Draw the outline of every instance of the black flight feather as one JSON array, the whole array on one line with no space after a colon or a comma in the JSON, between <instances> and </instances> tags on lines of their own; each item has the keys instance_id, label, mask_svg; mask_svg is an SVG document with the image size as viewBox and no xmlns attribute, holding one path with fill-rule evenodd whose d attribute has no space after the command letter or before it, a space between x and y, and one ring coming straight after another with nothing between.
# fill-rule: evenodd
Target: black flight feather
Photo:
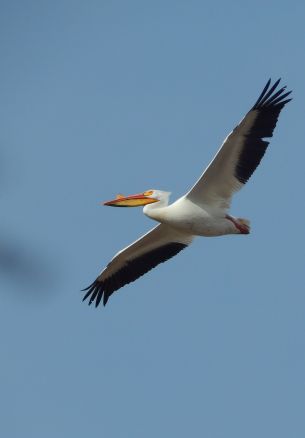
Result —
<instances>
[{"instance_id":1,"label":"black flight feather","mask_svg":"<svg viewBox=\"0 0 305 438\"><path fill-rule=\"evenodd\" d=\"M269 88L271 82L270 78L250 112L257 111L257 116L251 128L245 137L244 144L235 169L235 176L242 184L246 183L259 164L266 151L269 142L263 139L267 137L272 137L280 112L286 103L293 99L285 99L291 92L291 91L284 93L286 87L283 87L274 93L280 81L280 78Z\"/></svg>"},{"instance_id":2,"label":"black flight feather","mask_svg":"<svg viewBox=\"0 0 305 438\"><path fill-rule=\"evenodd\" d=\"M188 245L176 242L173 242L154 249L132 260L128 261L116 272L112 276L101 281L97 279L89 286L82 291L86 291L83 301L90 297L88 304L91 305L95 300L95 306L97 307L102 299L105 306L112 293L127 284L134 281L161 263L176 255Z\"/></svg>"}]
</instances>

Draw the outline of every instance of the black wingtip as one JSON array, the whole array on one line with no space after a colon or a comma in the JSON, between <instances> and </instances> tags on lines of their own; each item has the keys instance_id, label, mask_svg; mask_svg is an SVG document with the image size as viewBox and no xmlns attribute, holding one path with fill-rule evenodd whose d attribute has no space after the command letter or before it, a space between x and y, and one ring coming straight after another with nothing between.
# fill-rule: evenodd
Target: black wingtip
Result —
<instances>
[{"instance_id":1,"label":"black wingtip","mask_svg":"<svg viewBox=\"0 0 305 438\"><path fill-rule=\"evenodd\" d=\"M264 109L262 108L273 107L273 108L277 107L284 108L282 107L292 99L283 100L292 92L290 91L286 92L286 85L276 91L276 89L282 79L280 78L271 85L271 80L269 79L259 97L252 108L253 110Z\"/></svg>"},{"instance_id":2,"label":"black wingtip","mask_svg":"<svg viewBox=\"0 0 305 438\"><path fill-rule=\"evenodd\" d=\"M81 290L81 292L88 291L84 296L82 300L83 301L85 301L90 295L92 291L88 289L92 288L91 287L90 285L88 288Z\"/></svg>"},{"instance_id":3,"label":"black wingtip","mask_svg":"<svg viewBox=\"0 0 305 438\"><path fill-rule=\"evenodd\" d=\"M103 299L103 303L104 307L105 307L109 299L110 295L108 295L104 293Z\"/></svg>"},{"instance_id":4,"label":"black wingtip","mask_svg":"<svg viewBox=\"0 0 305 438\"><path fill-rule=\"evenodd\" d=\"M260 101L265 94L269 87L271 82L271 78L270 77L266 84L260 95L254 105L253 108L257 107L256 106Z\"/></svg>"},{"instance_id":5,"label":"black wingtip","mask_svg":"<svg viewBox=\"0 0 305 438\"><path fill-rule=\"evenodd\" d=\"M273 106L271 107L279 106L283 107L289 100L282 101L292 92L285 93L286 87L285 85L280 89L276 91L276 89L281 81L281 77L275 81L273 85L271 83L271 78L270 78L264 88L259 97L252 108L253 111L258 109L265 108L268 106Z\"/></svg>"},{"instance_id":6,"label":"black wingtip","mask_svg":"<svg viewBox=\"0 0 305 438\"><path fill-rule=\"evenodd\" d=\"M85 292L89 290L94 284L95 283L91 283L89 286L81 290L81 292Z\"/></svg>"},{"instance_id":7,"label":"black wingtip","mask_svg":"<svg viewBox=\"0 0 305 438\"><path fill-rule=\"evenodd\" d=\"M81 290L82 292L86 292L82 300L83 302L87 300L89 297L88 304L90 306L94 303L96 308L97 307L98 307L103 297L104 297L104 301L103 304L105 305L107 302L109 298L110 294L107 294L104 289L104 284L96 279L94 282L87 287Z\"/></svg>"},{"instance_id":8,"label":"black wingtip","mask_svg":"<svg viewBox=\"0 0 305 438\"><path fill-rule=\"evenodd\" d=\"M96 309L99 305L102 298L103 294L101 291L100 294L99 292L96 298L95 305Z\"/></svg>"}]
</instances>

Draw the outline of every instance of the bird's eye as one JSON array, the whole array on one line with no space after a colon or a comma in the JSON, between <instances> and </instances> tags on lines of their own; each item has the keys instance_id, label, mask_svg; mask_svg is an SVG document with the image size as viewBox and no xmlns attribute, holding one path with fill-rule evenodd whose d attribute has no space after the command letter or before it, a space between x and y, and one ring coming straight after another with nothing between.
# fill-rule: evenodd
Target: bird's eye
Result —
<instances>
[{"instance_id":1,"label":"bird's eye","mask_svg":"<svg viewBox=\"0 0 305 438\"><path fill-rule=\"evenodd\" d=\"M145 196L151 196L153 194L153 190L151 190L144 192L143 196L144 195Z\"/></svg>"}]
</instances>

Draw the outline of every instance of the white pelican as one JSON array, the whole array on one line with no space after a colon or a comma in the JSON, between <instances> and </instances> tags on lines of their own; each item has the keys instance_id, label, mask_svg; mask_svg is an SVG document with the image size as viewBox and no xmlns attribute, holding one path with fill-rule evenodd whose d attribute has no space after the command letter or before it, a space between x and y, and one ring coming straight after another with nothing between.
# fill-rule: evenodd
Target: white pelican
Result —
<instances>
[{"instance_id":1,"label":"white pelican","mask_svg":"<svg viewBox=\"0 0 305 438\"><path fill-rule=\"evenodd\" d=\"M249 234L251 225L247 219L237 218L228 214L232 196L237 191L243 187L259 164L269 143L263 138L272 137L281 109L292 99L286 97L292 92L285 92L286 86L276 90L280 79L271 86L270 78L258 99L252 108L227 137L212 161L189 192L170 205L168 205L170 193L158 190L149 190L136 195L128 196L118 195L116 199L104 203L104 205L119 207L129 207L144 206L143 213L159 224L132 244L117 253L106 267L91 285L85 289L86 293L83 300L89 298L89 305L94 302L97 307L103 297L104 306L112 293L143 275L156 266L177 254L191 243L195 236L217 236L229 234Z\"/></svg>"}]
</instances>

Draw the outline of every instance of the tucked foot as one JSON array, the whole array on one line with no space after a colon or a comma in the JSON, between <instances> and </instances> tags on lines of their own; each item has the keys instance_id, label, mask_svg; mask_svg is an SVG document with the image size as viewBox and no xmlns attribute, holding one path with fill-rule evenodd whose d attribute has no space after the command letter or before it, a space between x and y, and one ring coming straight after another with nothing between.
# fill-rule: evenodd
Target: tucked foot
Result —
<instances>
[{"instance_id":1,"label":"tucked foot","mask_svg":"<svg viewBox=\"0 0 305 438\"><path fill-rule=\"evenodd\" d=\"M241 234L249 234L250 232L250 221L246 219L242 218L235 218L229 215L226 215L226 218L232 222L240 233Z\"/></svg>"},{"instance_id":2,"label":"tucked foot","mask_svg":"<svg viewBox=\"0 0 305 438\"><path fill-rule=\"evenodd\" d=\"M250 232L250 221L246 219L242 218L237 218L238 228L241 232L241 234L249 234Z\"/></svg>"}]
</instances>

